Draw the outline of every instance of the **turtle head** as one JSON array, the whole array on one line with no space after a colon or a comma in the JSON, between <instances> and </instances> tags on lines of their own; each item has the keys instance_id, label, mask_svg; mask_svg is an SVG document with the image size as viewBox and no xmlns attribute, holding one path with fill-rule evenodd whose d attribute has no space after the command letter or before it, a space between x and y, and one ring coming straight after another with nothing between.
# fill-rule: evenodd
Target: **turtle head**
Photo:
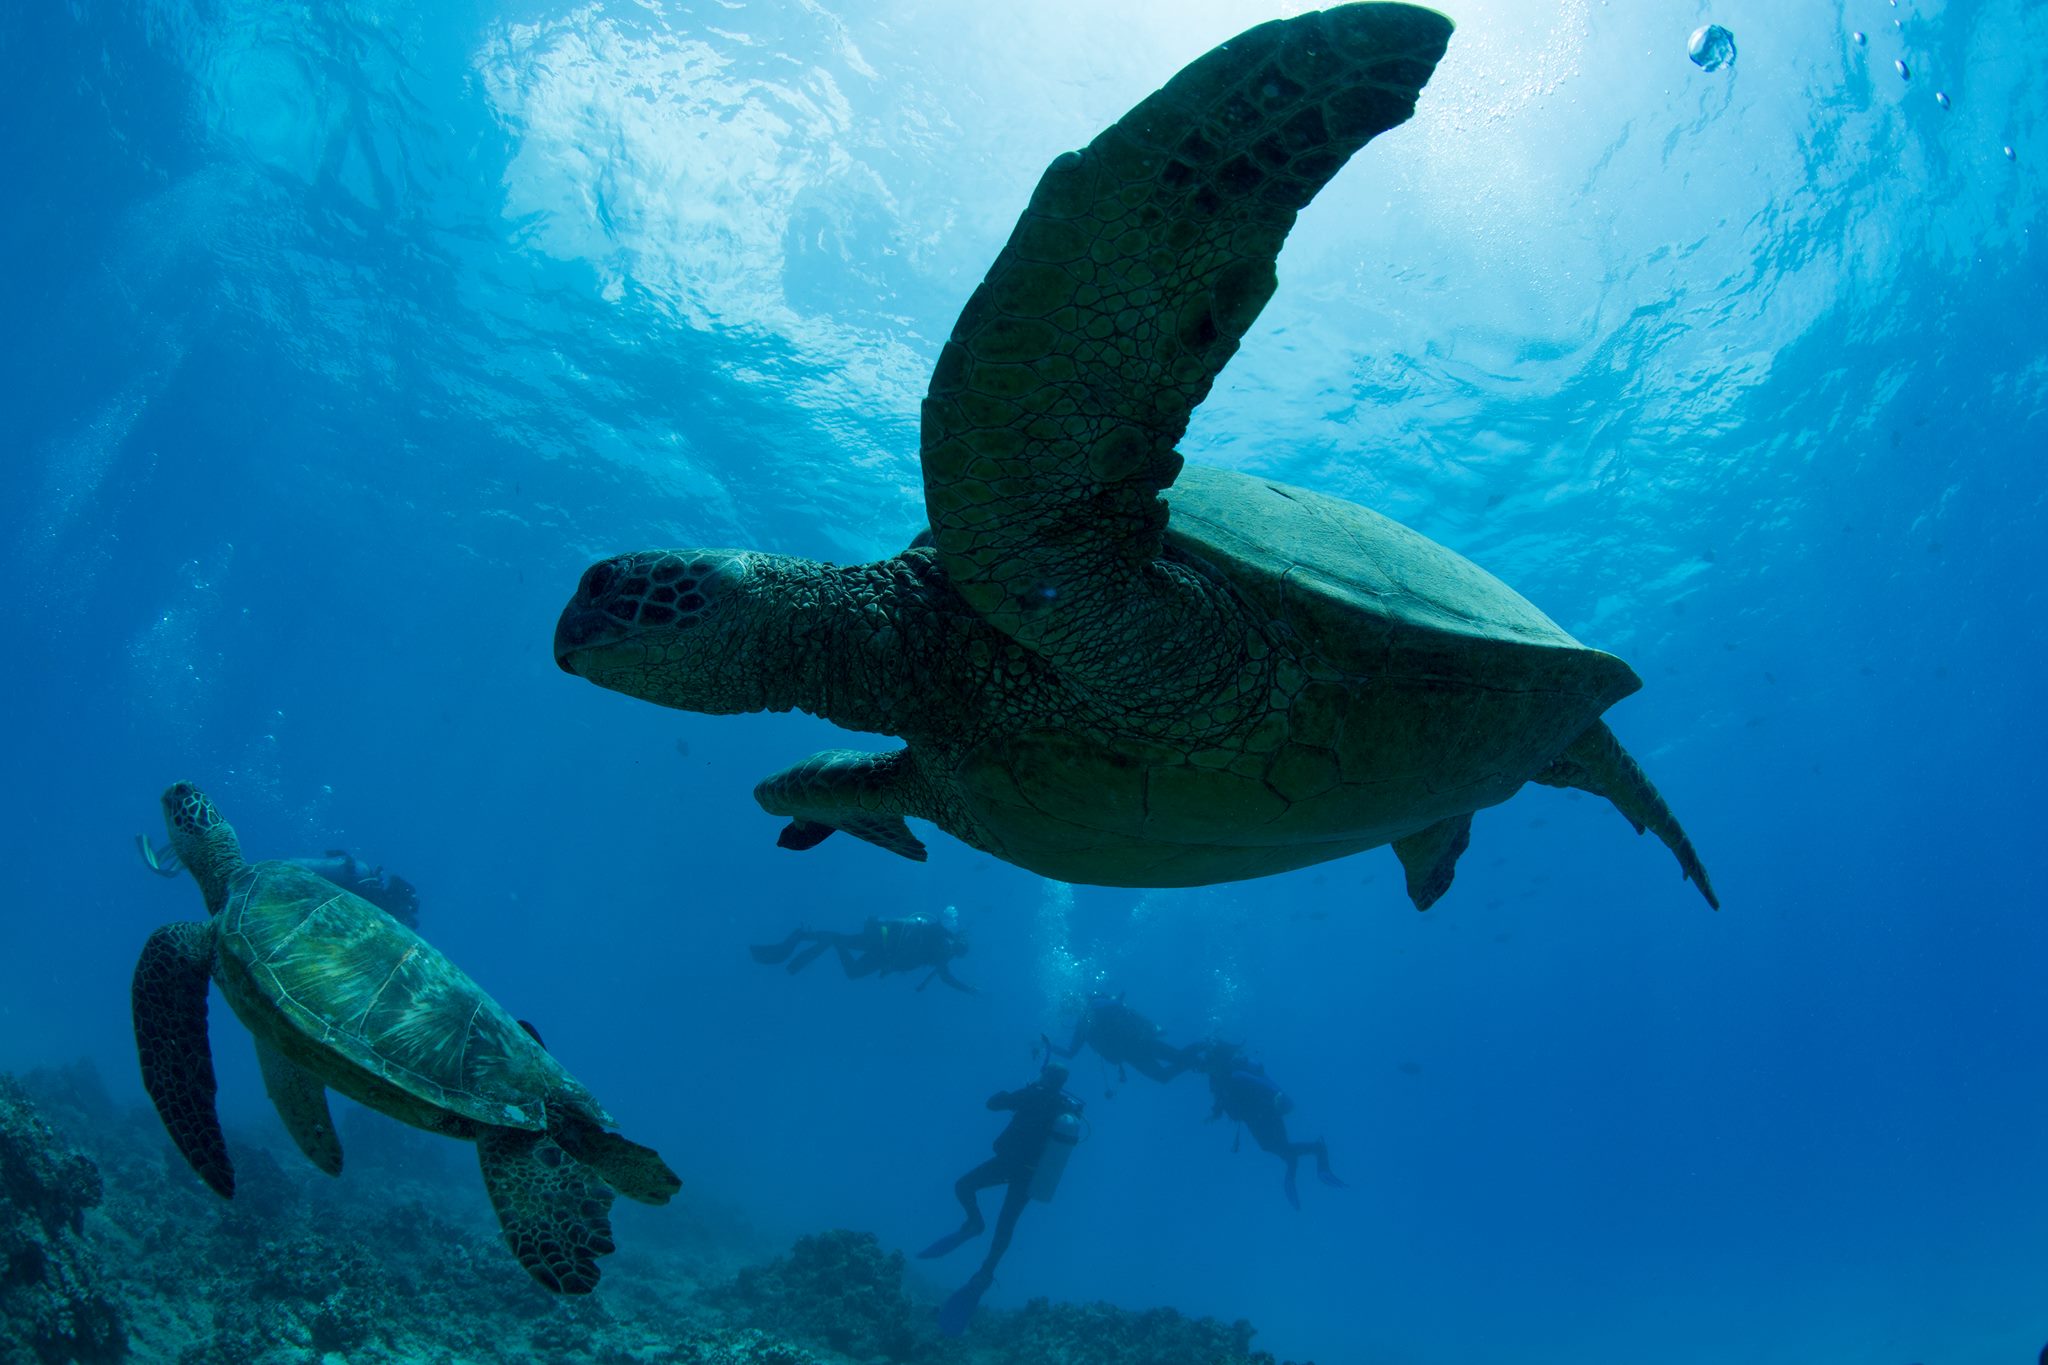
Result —
<instances>
[{"instance_id":1,"label":"turtle head","mask_svg":"<svg viewBox=\"0 0 2048 1365\"><path fill-rule=\"evenodd\" d=\"M226 881L243 862L236 831L220 814L213 803L195 784L181 781L164 790L161 800L171 847L200 886L210 910L218 910L225 893Z\"/></svg>"},{"instance_id":2,"label":"turtle head","mask_svg":"<svg viewBox=\"0 0 2048 1365\"><path fill-rule=\"evenodd\" d=\"M612 557L589 566L558 621L553 648L560 668L604 687L672 708L712 714L732 714L770 708L769 680L778 670L773 646L777 624L786 650L791 599L774 567L778 557L748 551L691 549L645 551Z\"/></svg>"}]
</instances>

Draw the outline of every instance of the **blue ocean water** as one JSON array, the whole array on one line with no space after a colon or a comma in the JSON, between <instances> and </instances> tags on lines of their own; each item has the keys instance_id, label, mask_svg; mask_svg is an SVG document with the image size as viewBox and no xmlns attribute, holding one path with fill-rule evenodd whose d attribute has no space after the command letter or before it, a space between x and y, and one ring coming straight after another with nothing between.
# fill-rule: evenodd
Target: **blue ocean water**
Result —
<instances>
[{"instance_id":1,"label":"blue ocean water","mask_svg":"<svg viewBox=\"0 0 2048 1365\"><path fill-rule=\"evenodd\" d=\"M1119 989L1178 1038L1242 1038L1285 1086L1351 1186L1282 1201L1276 1164L1210 1124L1200 1081L1116 1084L1087 1059L1074 1072L1093 1127L1054 1203L1028 1211L989 1302L1096 1298L1253 1320L1267 1350L1325 1362L1990 1362L2029 1359L2048 1335L2048 1093L2040 544L2048 449L2048 299L2041 250L2048 10L2028 0L1631 5L1551 0L1455 4L1459 30L1413 121L1367 148L1303 216L1280 262L1281 288L1182 443L1188 456L1356 498L1473 557L1647 682L1608 717L1687 823L1723 894L1718 915L1600 803L1535 788L1480 816L1453 892L1418 916L1386 851L1267 880L1183 892L1051 885L930 831L924 866L844 838L788 854L749 795L757 778L845 735L799 714L716 719L659 710L564 677L548 651L555 614L592 558L651 545L739 545L847 561L895 553L922 522L915 417L933 357L1045 165L1239 29L1305 7L1278 0L622 4L72 0L9 6L0 20L5 414L1 712L13 721L0 824L12 903L0 932L0 1070L89 1057L135 1100L128 971L151 928L201 911L191 884L146 876L130 847L171 779L203 782L259 857L348 846L420 887L424 932L517 1013L687 1180L778 1236L848 1225L910 1250L954 1225L951 1180L988 1151L987 1094L1029 1079L1035 1038L1071 1027L1077 991ZM959 969L982 995L755 967L745 943L953 904L974 947ZM224 1112L275 1128L238 1027L215 1010ZM1685 41L1711 18L1740 41L1732 68L1698 71Z\"/></svg>"}]
</instances>

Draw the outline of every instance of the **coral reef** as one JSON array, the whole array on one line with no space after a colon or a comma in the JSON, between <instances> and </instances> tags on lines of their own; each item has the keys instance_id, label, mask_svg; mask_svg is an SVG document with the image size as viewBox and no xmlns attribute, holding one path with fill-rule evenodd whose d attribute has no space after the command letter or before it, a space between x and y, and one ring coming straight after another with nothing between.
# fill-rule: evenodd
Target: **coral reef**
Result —
<instances>
[{"instance_id":1,"label":"coral reef","mask_svg":"<svg viewBox=\"0 0 2048 1365\"><path fill-rule=\"evenodd\" d=\"M1021 1311L984 1310L962 1341L937 1335L931 1292L906 1282L905 1259L864 1232L832 1231L801 1238L787 1254L770 1258L731 1208L685 1201L658 1214L622 1206L615 1216L634 1223L596 1296L560 1299L536 1287L507 1253L461 1146L352 1110L340 1116L348 1176L330 1180L285 1148L277 1156L229 1126L238 1193L221 1201L190 1174L147 1107L117 1107L88 1065L0 1078L0 1365L134 1361L181 1365L487 1365L514 1359L593 1365L1271 1365L1272 1356L1250 1350L1251 1326L1036 1300Z\"/></svg>"},{"instance_id":2,"label":"coral reef","mask_svg":"<svg viewBox=\"0 0 2048 1365\"><path fill-rule=\"evenodd\" d=\"M90 1159L61 1140L15 1080L0 1076L0 1330L0 1365L112 1361L123 1357L128 1344L121 1312L105 1291L99 1260L86 1240L86 1214L103 1200L102 1174Z\"/></svg>"},{"instance_id":3,"label":"coral reef","mask_svg":"<svg viewBox=\"0 0 2048 1365\"><path fill-rule=\"evenodd\" d=\"M1124 1365L1276 1365L1274 1356L1251 1349L1255 1329L1246 1320L1226 1325L1211 1319L1191 1319L1169 1308L1133 1312L1105 1304L1058 1304L1036 1298L1016 1312L989 1314L977 1323L976 1337L993 1346L1004 1360L1055 1362L1103 1361Z\"/></svg>"},{"instance_id":4,"label":"coral reef","mask_svg":"<svg viewBox=\"0 0 2048 1365\"><path fill-rule=\"evenodd\" d=\"M936 1334L932 1304L915 1302L904 1286L905 1259L900 1252L886 1252L871 1234L838 1230L801 1238L788 1256L740 1272L734 1280L699 1296L733 1322L867 1365L1130 1365L1279 1365L1271 1355L1251 1349L1254 1327L1243 1320L1227 1326L1212 1319L1192 1319L1168 1308L1135 1313L1107 1304L1056 1304L1037 1298L1018 1311L984 1310L963 1342L948 1341Z\"/></svg>"},{"instance_id":5,"label":"coral reef","mask_svg":"<svg viewBox=\"0 0 2048 1365\"><path fill-rule=\"evenodd\" d=\"M703 1299L743 1325L830 1350L857 1361L914 1362L938 1356L941 1343L934 1330L917 1331L918 1316L903 1289L905 1259L900 1252L885 1252L871 1234L838 1230L800 1238L789 1255L762 1266L742 1270L732 1283L706 1292Z\"/></svg>"}]
</instances>

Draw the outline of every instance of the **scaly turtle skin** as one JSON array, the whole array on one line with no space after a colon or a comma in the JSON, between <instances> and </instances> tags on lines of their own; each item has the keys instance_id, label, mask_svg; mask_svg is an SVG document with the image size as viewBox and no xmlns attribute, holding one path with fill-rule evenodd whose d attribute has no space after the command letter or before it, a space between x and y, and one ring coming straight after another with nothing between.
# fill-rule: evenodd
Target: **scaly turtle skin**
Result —
<instances>
[{"instance_id":1,"label":"scaly turtle skin","mask_svg":"<svg viewBox=\"0 0 2048 1365\"><path fill-rule=\"evenodd\" d=\"M1505 585L1451 551L1359 506L1257 478L1183 465L1174 444L1275 287L1275 259L1296 214L1363 143L1408 119L1452 32L1444 16L1405 4L1354 4L1259 26L1193 63L1080 152L1057 158L940 355L923 408L921 451L930 528L901 556L851 568L736 550L651 551L592 565L556 627L557 662L599 685L680 709L719 713L795 708L909 742L896 753L824 752L762 782L755 796L770 813L792 817L779 842L802 849L841 829L916 859L924 853L902 818L917 815L996 856L1063 881L1162 888L1259 877L1392 843L1419 908L1441 896L1468 841L1470 816L1534 781L1598 792L1668 844L1711 904L1711 884L1677 821L1599 717L1640 683L1622 661L1582 646Z\"/></svg>"},{"instance_id":2,"label":"scaly turtle skin","mask_svg":"<svg viewBox=\"0 0 2048 1365\"><path fill-rule=\"evenodd\" d=\"M254 1036L265 1087L298 1147L324 1172L339 1175L342 1155L326 1100L327 1088L421 1129L476 1142L488 1191L514 1254L538 1282L555 1291L585 1294L598 1282L597 1257L613 1251L608 1214L615 1190L641 1202L665 1204L681 1184L654 1152L607 1131L613 1120L527 1029L417 934L369 902L290 862L244 862L234 831L197 787L180 782L161 798L173 847L204 893L209 919L164 926L151 936L137 965L131 996L144 1084L179 1150L210 1187L231 1199L235 1181L217 1118L206 1022L209 979Z\"/></svg>"}]
</instances>

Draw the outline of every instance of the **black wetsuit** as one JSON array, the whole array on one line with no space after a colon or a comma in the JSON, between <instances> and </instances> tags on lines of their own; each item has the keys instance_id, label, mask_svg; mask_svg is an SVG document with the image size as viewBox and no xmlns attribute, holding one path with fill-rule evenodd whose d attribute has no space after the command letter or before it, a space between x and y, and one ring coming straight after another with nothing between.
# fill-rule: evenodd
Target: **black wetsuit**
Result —
<instances>
[{"instance_id":1,"label":"black wetsuit","mask_svg":"<svg viewBox=\"0 0 2048 1365\"><path fill-rule=\"evenodd\" d=\"M949 962L965 950L959 936L942 922L916 917L887 920L870 917L857 933L797 929L778 944L755 946L750 950L757 961L769 964L786 961L786 970L795 975L829 949L836 951L845 976L852 978L925 970L932 974L917 988L922 991L934 978L968 994L976 990L952 975Z\"/></svg>"},{"instance_id":2,"label":"black wetsuit","mask_svg":"<svg viewBox=\"0 0 2048 1365\"><path fill-rule=\"evenodd\" d=\"M991 1279L995 1266L1009 1247L1016 1223L1030 1197L1031 1183L1061 1115L1081 1113L1082 1104L1062 1092L1063 1073L1056 1079L1043 1079L1016 1091L1000 1092L987 1099L988 1110L1013 1112L1014 1117L993 1142L994 1156L958 1179L954 1191L967 1217L960 1228L919 1253L926 1258L944 1255L980 1233L985 1225L978 1203L978 1191L997 1185L1007 1185L988 1252L976 1276Z\"/></svg>"},{"instance_id":3,"label":"black wetsuit","mask_svg":"<svg viewBox=\"0 0 2048 1365\"><path fill-rule=\"evenodd\" d=\"M1244 1125L1260 1148L1283 1159L1286 1167L1282 1190L1293 1207L1300 1208L1296 1176L1300 1157L1314 1156L1319 1177L1326 1184L1341 1187L1343 1183L1332 1171L1325 1142L1321 1138L1307 1143L1290 1139L1284 1118L1292 1103L1266 1075L1264 1067L1243 1057L1233 1048L1212 1049L1204 1063L1214 1102L1210 1118L1228 1117Z\"/></svg>"},{"instance_id":4,"label":"black wetsuit","mask_svg":"<svg viewBox=\"0 0 2048 1365\"><path fill-rule=\"evenodd\" d=\"M1066 1049L1046 1041L1051 1054L1064 1058L1074 1058L1084 1044L1092 1047L1104 1060L1118 1067L1120 1079L1128 1079L1124 1067L1134 1067L1142 1074L1158 1082L1168 1082L1197 1063L1192 1051L1167 1044L1160 1028L1121 1000L1098 996L1090 1001Z\"/></svg>"},{"instance_id":5,"label":"black wetsuit","mask_svg":"<svg viewBox=\"0 0 2048 1365\"><path fill-rule=\"evenodd\" d=\"M298 858L286 860L331 882L374 904L408 927L418 928L418 897L415 888L403 878L385 871L381 866L372 868L345 850L329 850L318 858Z\"/></svg>"}]
</instances>

